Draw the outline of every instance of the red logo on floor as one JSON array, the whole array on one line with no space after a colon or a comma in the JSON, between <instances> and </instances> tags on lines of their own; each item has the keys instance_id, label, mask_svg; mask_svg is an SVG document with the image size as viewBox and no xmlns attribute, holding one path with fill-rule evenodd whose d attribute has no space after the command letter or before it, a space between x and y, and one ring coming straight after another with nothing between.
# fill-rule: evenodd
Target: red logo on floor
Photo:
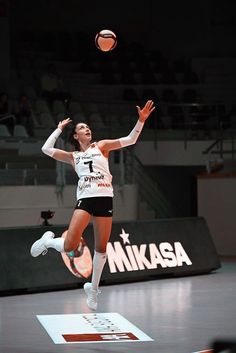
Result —
<instances>
[{"instance_id":1,"label":"red logo on floor","mask_svg":"<svg viewBox=\"0 0 236 353\"><path fill-rule=\"evenodd\" d=\"M118 333L104 333L98 334L100 333L82 334L64 334L62 335L66 342L84 342L88 341L92 342L103 341L111 341L118 340L116 341L129 340L139 340L135 335L130 332L120 332Z\"/></svg>"}]
</instances>

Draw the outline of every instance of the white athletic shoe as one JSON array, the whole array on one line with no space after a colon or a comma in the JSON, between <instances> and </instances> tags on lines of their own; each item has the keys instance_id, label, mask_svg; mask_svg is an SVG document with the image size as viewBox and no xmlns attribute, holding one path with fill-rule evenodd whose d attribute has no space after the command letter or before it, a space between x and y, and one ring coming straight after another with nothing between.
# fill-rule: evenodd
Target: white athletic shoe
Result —
<instances>
[{"instance_id":1,"label":"white athletic shoe","mask_svg":"<svg viewBox=\"0 0 236 353\"><path fill-rule=\"evenodd\" d=\"M55 235L53 232L49 231L46 231L41 238L35 242L34 243L31 248L30 252L33 257L36 257L40 255L40 254L45 255L48 251L46 244L47 240L51 239L55 237Z\"/></svg>"},{"instance_id":2,"label":"white athletic shoe","mask_svg":"<svg viewBox=\"0 0 236 353\"><path fill-rule=\"evenodd\" d=\"M87 304L90 309L95 310L96 310L98 305L97 301L97 297L100 292L101 294L101 291L100 290L96 290L92 289L92 283L88 282L84 284L84 289L87 296Z\"/></svg>"}]
</instances>

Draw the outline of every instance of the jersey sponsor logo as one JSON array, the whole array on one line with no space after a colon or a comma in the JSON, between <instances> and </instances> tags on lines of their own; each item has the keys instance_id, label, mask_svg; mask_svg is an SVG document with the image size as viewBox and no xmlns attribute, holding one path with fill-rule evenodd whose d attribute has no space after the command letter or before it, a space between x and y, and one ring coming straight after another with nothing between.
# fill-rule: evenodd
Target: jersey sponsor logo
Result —
<instances>
[{"instance_id":1,"label":"jersey sponsor logo","mask_svg":"<svg viewBox=\"0 0 236 353\"><path fill-rule=\"evenodd\" d=\"M90 182L98 180L103 180L105 176L104 175L99 173L99 175L93 176L88 176L84 177L84 181L87 182L87 181Z\"/></svg>"},{"instance_id":2,"label":"jersey sponsor logo","mask_svg":"<svg viewBox=\"0 0 236 353\"><path fill-rule=\"evenodd\" d=\"M82 160L91 159L95 157L99 157L103 154L99 153L93 153L95 154L90 154L82 156L80 156L76 157L76 161L78 158L78 161Z\"/></svg>"},{"instance_id":3,"label":"jersey sponsor logo","mask_svg":"<svg viewBox=\"0 0 236 353\"><path fill-rule=\"evenodd\" d=\"M87 188L91 188L91 184L87 184L83 183L85 184L79 184L78 186L80 191L81 190Z\"/></svg>"},{"instance_id":4,"label":"jersey sponsor logo","mask_svg":"<svg viewBox=\"0 0 236 353\"><path fill-rule=\"evenodd\" d=\"M168 242L162 242L158 244L154 243L135 245L130 245L129 234L128 232L127 234L123 228L120 236L123 240L123 245L120 241L116 241L113 243L109 242L107 246L108 263L111 274L112 273L130 271L136 271L148 269L157 269L159 266L163 268L172 267L180 267L184 265L191 266L192 262L186 252L182 244L177 241L172 244Z\"/></svg>"},{"instance_id":5,"label":"jersey sponsor logo","mask_svg":"<svg viewBox=\"0 0 236 353\"><path fill-rule=\"evenodd\" d=\"M80 159L82 160L87 159L91 159L91 155L86 155L88 156L81 156Z\"/></svg>"},{"instance_id":6,"label":"jersey sponsor logo","mask_svg":"<svg viewBox=\"0 0 236 353\"><path fill-rule=\"evenodd\" d=\"M100 183L99 182L98 187L109 187L107 188L111 187L111 184L107 183Z\"/></svg>"},{"instance_id":7,"label":"jersey sponsor logo","mask_svg":"<svg viewBox=\"0 0 236 353\"><path fill-rule=\"evenodd\" d=\"M74 160L75 158L75 162L77 165L80 161L80 156L75 156Z\"/></svg>"}]
</instances>

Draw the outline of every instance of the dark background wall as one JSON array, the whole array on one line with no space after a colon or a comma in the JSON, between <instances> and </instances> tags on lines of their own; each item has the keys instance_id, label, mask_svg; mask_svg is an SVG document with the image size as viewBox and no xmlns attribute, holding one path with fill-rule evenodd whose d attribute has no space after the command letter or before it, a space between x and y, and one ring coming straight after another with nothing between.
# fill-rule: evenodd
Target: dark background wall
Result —
<instances>
[{"instance_id":1,"label":"dark background wall","mask_svg":"<svg viewBox=\"0 0 236 353\"><path fill-rule=\"evenodd\" d=\"M197 205L197 175L204 171L205 171L205 166L146 166L145 168L154 181L158 181L158 182L166 196L171 202L175 208L177 217L193 217L197 216L198 212Z\"/></svg>"},{"instance_id":2,"label":"dark background wall","mask_svg":"<svg viewBox=\"0 0 236 353\"><path fill-rule=\"evenodd\" d=\"M174 1L143 0L89 2L74 0L65 1L61 0L43 0L39 1L17 0L9 0L9 9L12 31L39 29L45 31L51 30L86 31L92 40L99 29L108 28L123 36L125 40L140 42L150 49L159 49L165 54L172 57L187 56L235 55L236 51L234 41L236 30L236 2L232 0L202 0L195 2L186 0Z\"/></svg>"}]
</instances>

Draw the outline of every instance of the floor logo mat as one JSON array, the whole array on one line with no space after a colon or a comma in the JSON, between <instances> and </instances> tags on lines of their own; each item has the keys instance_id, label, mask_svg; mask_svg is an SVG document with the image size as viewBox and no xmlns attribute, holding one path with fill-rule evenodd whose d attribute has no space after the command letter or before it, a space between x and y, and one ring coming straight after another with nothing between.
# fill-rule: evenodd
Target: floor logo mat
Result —
<instances>
[{"instance_id":1,"label":"floor logo mat","mask_svg":"<svg viewBox=\"0 0 236 353\"><path fill-rule=\"evenodd\" d=\"M128 342L153 341L153 339L151 338L118 313L91 313L87 314L45 315L37 315L38 319L49 335L55 344L87 343Z\"/></svg>"}]
</instances>

